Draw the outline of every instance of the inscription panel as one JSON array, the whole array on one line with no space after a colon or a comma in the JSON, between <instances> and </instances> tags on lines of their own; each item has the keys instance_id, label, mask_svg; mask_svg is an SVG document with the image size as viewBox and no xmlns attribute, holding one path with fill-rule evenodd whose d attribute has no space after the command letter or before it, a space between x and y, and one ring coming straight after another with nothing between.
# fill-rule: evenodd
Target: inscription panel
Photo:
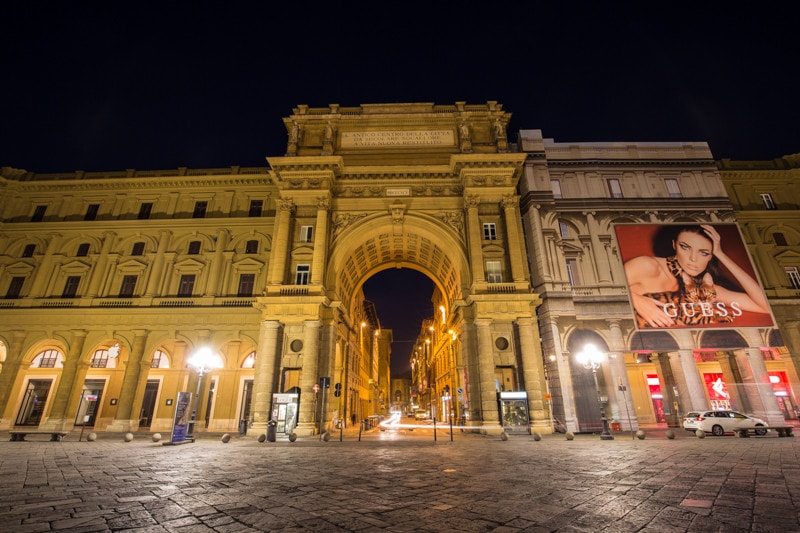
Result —
<instances>
[{"instance_id":1,"label":"inscription panel","mask_svg":"<svg viewBox=\"0 0 800 533\"><path fill-rule=\"evenodd\" d=\"M399 131L344 131L340 133L340 148L375 148L398 147L429 146L455 146L455 135L453 130L403 130Z\"/></svg>"}]
</instances>

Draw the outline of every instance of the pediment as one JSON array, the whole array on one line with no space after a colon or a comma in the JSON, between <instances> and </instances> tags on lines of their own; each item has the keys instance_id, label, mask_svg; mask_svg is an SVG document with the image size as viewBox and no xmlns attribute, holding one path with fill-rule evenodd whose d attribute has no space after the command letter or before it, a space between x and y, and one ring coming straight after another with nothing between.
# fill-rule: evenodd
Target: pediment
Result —
<instances>
[{"instance_id":1,"label":"pediment","mask_svg":"<svg viewBox=\"0 0 800 533\"><path fill-rule=\"evenodd\" d=\"M5 267L5 270L9 273L13 275L22 275L31 273L34 269L33 266L23 261L18 261Z\"/></svg>"}]
</instances>

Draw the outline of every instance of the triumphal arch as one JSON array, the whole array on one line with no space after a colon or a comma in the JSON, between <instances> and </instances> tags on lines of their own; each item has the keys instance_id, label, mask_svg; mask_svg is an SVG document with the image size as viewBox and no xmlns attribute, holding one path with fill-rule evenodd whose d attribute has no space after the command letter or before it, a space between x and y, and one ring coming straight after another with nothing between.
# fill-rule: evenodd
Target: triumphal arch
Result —
<instances>
[{"instance_id":1,"label":"triumphal arch","mask_svg":"<svg viewBox=\"0 0 800 533\"><path fill-rule=\"evenodd\" d=\"M449 364L438 371L452 376L453 394L458 393L466 423L486 432L501 431L497 391L510 389L527 393L531 426L542 433L551 431L536 313L539 297L532 293L516 190L526 156L513 150L505 131L511 116L496 101L478 105L391 104L317 108L298 106L284 121L289 139L284 157L268 157L272 179L279 194L266 285L255 305L261 313L253 395L253 424L248 434L263 434L271 415L272 396L285 369L299 369L299 390L311 391L322 375L346 380L351 358L358 352L357 295L366 279L387 268L411 268L433 279L438 312L432 323L453 354ZM296 434L307 435L314 433L316 407L313 394L302 394Z\"/></svg>"}]
</instances>

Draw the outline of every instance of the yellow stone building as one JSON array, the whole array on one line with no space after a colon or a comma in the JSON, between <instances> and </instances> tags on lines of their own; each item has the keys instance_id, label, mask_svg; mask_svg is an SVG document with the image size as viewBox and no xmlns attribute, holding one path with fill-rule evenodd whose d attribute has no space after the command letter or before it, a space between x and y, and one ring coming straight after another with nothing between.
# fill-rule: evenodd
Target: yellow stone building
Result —
<instances>
[{"instance_id":1,"label":"yellow stone building","mask_svg":"<svg viewBox=\"0 0 800 533\"><path fill-rule=\"evenodd\" d=\"M656 424L680 427L682 415L689 411L728 408L755 413L772 424L785 425L785 419L794 420L795 391L800 391L791 349L786 348L768 314L758 327L739 326L737 321L708 327L638 328L632 312L620 238L620 227L630 228L627 245L650 244L649 228L707 224L731 230L733 237L742 199L731 203L722 180L730 168L720 172L706 143L560 143L543 137L540 130L522 130L518 148L528 156L520 186L521 208L531 266L533 290L543 299L538 311L553 416L558 428L584 432L600 432L603 413L611 425L625 430ZM759 260L756 267L769 273L768 294L777 316L788 315L797 335L797 315L774 299L778 292L796 301L797 292L769 261ZM761 213L762 225L784 233L795 246L798 236L796 211ZM594 386L592 372L576 359L589 343L605 356L596 372L598 383ZM746 241L741 247L771 240L768 230L755 230L750 212L742 228ZM770 260L797 265L796 253L789 248L769 252ZM772 183L767 190L788 198L791 176L784 172L781 185ZM779 405L776 395L786 393L786 404ZM759 201L757 195L749 194L748 204ZM754 249L756 258L765 256L762 249ZM741 172L737 182L751 182ZM775 375L781 375L781 385L775 385Z\"/></svg>"},{"instance_id":2,"label":"yellow stone building","mask_svg":"<svg viewBox=\"0 0 800 533\"><path fill-rule=\"evenodd\" d=\"M275 419L278 433L314 434L416 404L440 420L484 432L599 431L604 417L614 430L657 424L679 425L682 413L715 405L755 412L775 424L795 419L798 387L797 251L797 157L758 163L715 162L706 143L558 143L526 128L511 140L506 132L511 115L497 104L367 104L356 107L296 107L284 121L287 149L260 168L189 169L45 174L3 167L0 180L0 429L170 432L181 392L198 393L195 432L238 432L261 436ZM740 228L766 289L777 325L639 329L631 305L620 228L704 223ZM433 280L432 315L422 323L416 345L410 354L391 354L392 330L384 327L361 288L370 277L389 268L413 268ZM398 381L389 372L391 356L411 358L411 381ZM575 360L590 342L606 357L594 372ZM197 372L192 357L208 349L221 366Z\"/></svg>"},{"instance_id":3,"label":"yellow stone building","mask_svg":"<svg viewBox=\"0 0 800 533\"><path fill-rule=\"evenodd\" d=\"M800 367L800 260L800 153L769 161L734 161L726 159L717 162L718 169L752 256L761 276L761 281L768 297L782 339L777 350L771 351L766 362L781 410L787 418L792 419L800 408L796 394Z\"/></svg>"},{"instance_id":4,"label":"yellow stone building","mask_svg":"<svg viewBox=\"0 0 800 533\"><path fill-rule=\"evenodd\" d=\"M514 367L515 389L524 391L530 404L531 427L548 432L550 425L536 314L539 299L531 290L516 189L527 154L511 152L505 129L511 116L496 101L474 106L459 102L453 105L399 104L317 108L299 106L284 121L288 138L286 154L268 158L269 167L102 172L39 175L11 168L2 168L0 246L0 430L17 426L64 431L83 425L98 431L170 431L179 392L200 390L195 431L264 433L271 418L279 421L279 430L305 435L329 429L334 418L348 421L379 413L389 388L388 363L391 332L380 330L363 301L362 285L371 275L388 268L413 268L432 278L442 311L434 326L440 339L446 339L459 371L449 373L453 389L464 390L461 402L471 424L483 431L500 431L495 379L497 368ZM190 357L204 347L209 349L223 364L202 376L189 365Z\"/></svg>"}]
</instances>

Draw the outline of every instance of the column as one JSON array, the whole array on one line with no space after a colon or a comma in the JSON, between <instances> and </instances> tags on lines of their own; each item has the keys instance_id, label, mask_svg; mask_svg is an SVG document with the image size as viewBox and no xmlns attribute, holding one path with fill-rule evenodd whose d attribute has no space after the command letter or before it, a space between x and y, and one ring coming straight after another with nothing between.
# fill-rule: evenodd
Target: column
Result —
<instances>
[{"instance_id":1,"label":"column","mask_svg":"<svg viewBox=\"0 0 800 533\"><path fill-rule=\"evenodd\" d=\"M154 297L159 296L159 289L164 278L162 275L166 258L165 254L171 238L171 232L165 230L160 233L159 243L155 258L153 259L145 294L144 297Z\"/></svg>"},{"instance_id":2,"label":"column","mask_svg":"<svg viewBox=\"0 0 800 533\"><path fill-rule=\"evenodd\" d=\"M558 321L556 317L550 317L550 327L553 340L553 346L559 382L559 387L558 392L561 396L561 401L563 408L564 419L562 421L567 431L578 431L577 417L575 411L575 401L571 368L568 356L564 354L562 347L564 344L561 340L561 336L558 325Z\"/></svg>"},{"instance_id":3,"label":"column","mask_svg":"<svg viewBox=\"0 0 800 533\"><path fill-rule=\"evenodd\" d=\"M8 402L12 392L12 387L23 367L28 368L22 363L23 345L26 334L25 331L16 330L9 332L10 343L6 348L6 358L2 366L2 372L0 372L0 420L5 421L0 423L1 424L10 426L13 422L15 414L8 411L15 405L9 405Z\"/></svg>"},{"instance_id":4,"label":"column","mask_svg":"<svg viewBox=\"0 0 800 533\"><path fill-rule=\"evenodd\" d=\"M304 322L304 341L300 382L301 393L298 425L295 432L299 435L307 436L315 434L315 427L319 420L318 416L315 416L315 407L321 407L322 395L327 394L323 388L316 396L313 392L313 386L318 383L319 333L321 322L317 320L309 320Z\"/></svg>"},{"instance_id":5,"label":"column","mask_svg":"<svg viewBox=\"0 0 800 533\"><path fill-rule=\"evenodd\" d=\"M655 366L661 387L662 395L662 404L666 422L668 427L680 427L678 416L677 409L673 406L677 404L677 399L673 392L675 383L669 363L669 357L656 353L652 353L650 357L651 361Z\"/></svg>"},{"instance_id":6,"label":"column","mask_svg":"<svg viewBox=\"0 0 800 533\"><path fill-rule=\"evenodd\" d=\"M520 347L520 355L525 385L528 397L528 404L532 427L539 431L545 430L549 433L552 429L552 425L548 417L544 396L546 389L544 377L544 369L540 343L538 341L535 326L535 318L517 318Z\"/></svg>"},{"instance_id":7,"label":"column","mask_svg":"<svg viewBox=\"0 0 800 533\"><path fill-rule=\"evenodd\" d=\"M599 239L600 227L596 220L593 212L585 212L587 219L590 234L590 238L594 252L592 255L596 262L596 270L599 283L611 283L611 271L606 249Z\"/></svg>"},{"instance_id":8,"label":"column","mask_svg":"<svg viewBox=\"0 0 800 533\"><path fill-rule=\"evenodd\" d=\"M266 433L267 423L271 416L272 395L275 390L275 379L277 372L278 356L277 352L279 332L281 326L278 321L264 320L261 324L255 363L255 369L251 411L253 415L253 426L247 430L249 436Z\"/></svg>"},{"instance_id":9,"label":"column","mask_svg":"<svg viewBox=\"0 0 800 533\"><path fill-rule=\"evenodd\" d=\"M29 294L29 298L36 298L44 296L44 292L53 273L52 264L52 257L61 241L60 235L54 233L49 235L50 239L44 255L39 265L33 280Z\"/></svg>"},{"instance_id":10,"label":"column","mask_svg":"<svg viewBox=\"0 0 800 533\"><path fill-rule=\"evenodd\" d=\"M285 273L287 261L287 255L291 217L294 208L294 204L290 198L279 198L278 215L276 219L274 234L270 256L268 285L282 285L285 280Z\"/></svg>"},{"instance_id":11,"label":"column","mask_svg":"<svg viewBox=\"0 0 800 533\"><path fill-rule=\"evenodd\" d=\"M540 275L544 281L551 281L553 275L551 266L549 262L552 254L547 252L547 246L544 239L541 221L541 216L539 210L541 206L537 205L532 205L528 211L533 230L530 235L531 239L535 241L532 245L530 252L535 257L539 256L540 260L536 261L537 267L541 269ZM531 273L532 278L535 273Z\"/></svg>"},{"instance_id":12,"label":"column","mask_svg":"<svg viewBox=\"0 0 800 533\"><path fill-rule=\"evenodd\" d=\"M90 298L98 297L99 292L99 287L106 271L106 266L109 254L113 245L116 234L113 232L105 232L103 238L103 243L100 251L94 264L89 282L86 296Z\"/></svg>"},{"instance_id":13,"label":"column","mask_svg":"<svg viewBox=\"0 0 800 533\"><path fill-rule=\"evenodd\" d=\"M215 245L214 256L210 268L206 289L206 295L214 297L221 294L220 281L222 272L224 268L224 253L229 240L229 232L225 229L219 229L217 233L216 246Z\"/></svg>"},{"instance_id":14,"label":"column","mask_svg":"<svg viewBox=\"0 0 800 533\"><path fill-rule=\"evenodd\" d=\"M464 199L467 210L467 229L471 268L473 275L472 283L482 283L486 282L483 262L482 245L482 237L478 209L479 198L476 196L468 196Z\"/></svg>"},{"instance_id":15,"label":"column","mask_svg":"<svg viewBox=\"0 0 800 533\"><path fill-rule=\"evenodd\" d=\"M697 369L694 357L694 351L690 349L679 349L679 355L680 365L683 371L686 381L688 392L689 405L684 405L685 411L694 410L704 410L708 409L708 402L703 381Z\"/></svg>"},{"instance_id":16,"label":"column","mask_svg":"<svg viewBox=\"0 0 800 533\"><path fill-rule=\"evenodd\" d=\"M144 374L145 382L148 373L146 369L143 373L143 357L147 335L147 331L137 331L131 349L126 362L116 413L113 421L107 428L107 432L127 432L138 429L138 417L135 416L136 410L134 410L136 392Z\"/></svg>"},{"instance_id":17,"label":"column","mask_svg":"<svg viewBox=\"0 0 800 533\"><path fill-rule=\"evenodd\" d=\"M519 197L515 195L510 195L503 198L501 203L504 209L506 232L507 230L507 246L510 259L512 279L516 282L525 280L525 264L523 256L524 245L521 238L521 231L518 212L519 201Z\"/></svg>"},{"instance_id":18,"label":"column","mask_svg":"<svg viewBox=\"0 0 800 533\"><path fill-rule=\"evenodd\" d=\"M318 199L315 231L310 283L313 285L322 285L325 268L325 261L327 257L327 243L328 217L330 206L330 198L323 197Z\"/></svg>"},{"instance_id":19,"label":"column","mask_svg":"<svg viewBox=\"0 0 800 533\"><path fill-rule=\"evenodd\" d=\"M749 400L751 408L758 414L762 414L767 424L781 426L787 424L775 397L760 347L751 347L739 351L737 358L740 362L739 367L745 390Z\"/></svg>"},{"instance_id":20,"label":"column","mask_svg":"<svg viewBox=\"0 0 800 533\"><path fill-rule=\"evenodd\" d=\"M88 361L84 363L82 359L82 351L87 334L86 330L71 330L69 350L64 362L57 388L47 419L41 425L42 430L63 430L67 429L69 407L73 399L77 399L80 395L82 388L79 384L82 380L88 365ZM84 368L80 369L83 364Z\"/></svg>"},{"instance_id":21,"label":"column","mask_svg":"<svg viewBox=\"0 0 800 533\"><path fill-rule=\"evenodd\" d=\"M743 389L743 385L740 377L738 365L735 359L731 361L731 355L729 352L717 351L714 356L720 366L730 399L732 408L743 411L749 411L752 409L747 396Z\"/></svg>"},{"instance_id":22,"label":"column","mask_svg":"<svg viewBox=\"0 0 800 533\"><path fill-rule=\"evenodd\" d=\"M489 432L501 432L500 426L495 383L495 369L492 346L491 319L475 319L475 324L477 328L478 348L478 370L480 386L481 418L485 429Z\"/></svg>"},{"instance_id":23,"label":"column","mask_svg":"<svg viewBox=\"0 0 800 533\"><path fill-rule=\"evenodd\" d=\"M607 417L611 415L622 424L623 419L625 422L624 427L632 432L638 429L638 421L631 388L627 372L624 353L626 349L625 341L619 320L606 320L609 327L609 350L608 365L617 377L616 381L612 378L608 383L609 393L616 400L612 405L612 413L606 413ZM623 386L625 390L621 390Z\"/></svg>"}]
</instances>

